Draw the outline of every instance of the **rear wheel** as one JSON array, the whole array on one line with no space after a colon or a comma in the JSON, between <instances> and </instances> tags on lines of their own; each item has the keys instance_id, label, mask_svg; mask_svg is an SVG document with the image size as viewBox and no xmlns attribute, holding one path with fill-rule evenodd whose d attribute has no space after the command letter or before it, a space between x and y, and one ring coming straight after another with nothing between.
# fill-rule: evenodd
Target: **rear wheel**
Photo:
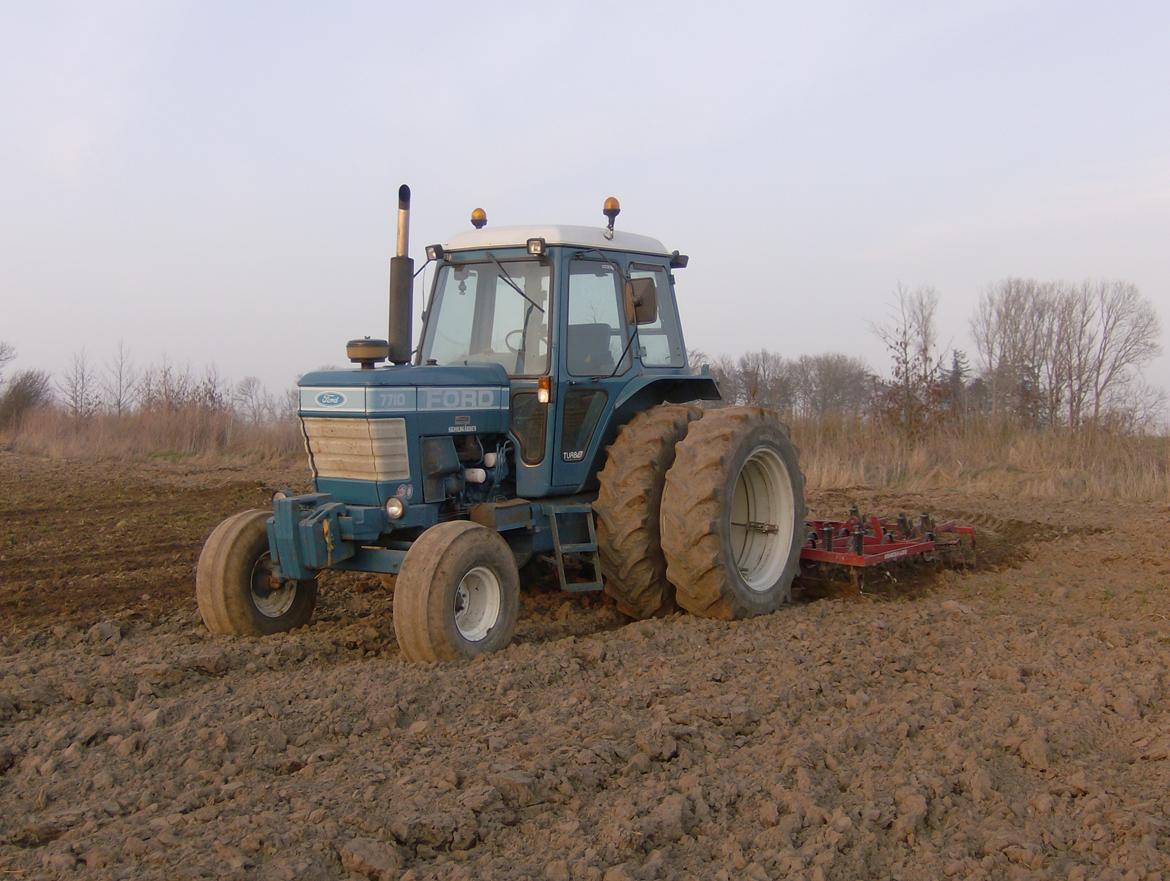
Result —
<instances>
[{"instance_id":1,"label":"rear wheel","mask_svg":"<svg viewBox=\"0 0 1170 881\"><path fill-rule=\"evenodd\" d=\"M666 474L675 460L675 446L687 433L690 423L702 415L700 407L684 405L661 405L640 413L620 429L614 443L608 448L606 465L598 475L600 489L594 508L597 515L597 540L606 594L613 597L624 614L634 618L646 618L674 608L674 591L667 577L666 560L661 545L660 514Z\"/></svg>"},{"instance_id":2,"label":"rear wheel","mask_svg":"<svg viewBox=\"0 0 1170 881\"><path fill-rule=\"evenodd\" d=\"M197 565L196 582L197 605L205 625L214 633L257 636L286 631L309 623L315 606L317 589L316 580L295 580L278 578L269 553L267 522L272 513L265 510L249 510L231 517L219 524L206 541Z\"/></svg>"},{"instance_id":3,"label":"rear wheel","mask_svg":"<svg viewBox=\"0 0 1170 881\"><path fill-rule=\"evenodd\" d=\"M706 617L733 619L771 612L790 599L792 582L798 570L804 513L803 482L796 451L776 413L759 408L738 407L708 411L678 446L675 462L667 475L662 504L662 536L669 580L676 586L677 603L693 613Z\"/></svg>"},{"instance_id":4,"label":"rear wheel","mask_svg":"<svg viewBox=\"0 0 1170 881\"><path fill-rule=\"evenodd\" d=\"M409 660L423 662L466 659L504 648L514 636L519 610L519 582L515 559L507 543L495 531L469 521L451 521L426 529L408 550L397 579L394 596L394 628L401 652Z\"/></svg>"}]
</instances>

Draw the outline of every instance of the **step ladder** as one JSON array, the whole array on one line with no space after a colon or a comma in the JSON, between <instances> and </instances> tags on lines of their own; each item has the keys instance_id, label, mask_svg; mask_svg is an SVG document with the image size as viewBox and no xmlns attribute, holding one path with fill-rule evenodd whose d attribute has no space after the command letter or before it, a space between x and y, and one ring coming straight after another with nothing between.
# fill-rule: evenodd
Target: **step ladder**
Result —
<instances>
[{"instance_id":1,"label":"step ladder","mask_svg":"<svg viewBox=\"0 0 1170 881\"><path fill-rule=\"evenodd\" d=\"M593 592L602 590L603 586L592 507L588 504L546 506L553 539L556 567L562 590L568 592ZM593 580L569 582L564 565L566 556L573 556L586 559L592 565ZM583 517L588 536L587 542L563 543L561 539L561 526L571 524L574 517ZM563 524L559 518L566 518Z\"/></svg>"}]
</instances>

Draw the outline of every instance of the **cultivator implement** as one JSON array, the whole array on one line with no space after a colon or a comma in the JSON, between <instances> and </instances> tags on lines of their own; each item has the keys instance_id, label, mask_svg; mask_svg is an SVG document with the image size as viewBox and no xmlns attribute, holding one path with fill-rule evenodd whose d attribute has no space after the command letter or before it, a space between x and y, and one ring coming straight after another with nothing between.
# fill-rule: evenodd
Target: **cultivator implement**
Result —
<instances>
[{"instance_id":1,"label":"cultivator implement","mask_svg":"<svg viewBox=\"0 0 1170 881\"><path fill-rule=\"evenodd\" d=\"M805 520L806 538L801 551L801 560L806 568L844 567L843 571L860 587L862 575L868 570L909 561L927 562L956 567L972 566L975 562L975 531L973 526L960 524L952 520L937 522L928 514L923 514L915 521L903 513L893 520L884 520L876 516L864 515L855 507L845 521Z\"/></svg>"}]
</instances>

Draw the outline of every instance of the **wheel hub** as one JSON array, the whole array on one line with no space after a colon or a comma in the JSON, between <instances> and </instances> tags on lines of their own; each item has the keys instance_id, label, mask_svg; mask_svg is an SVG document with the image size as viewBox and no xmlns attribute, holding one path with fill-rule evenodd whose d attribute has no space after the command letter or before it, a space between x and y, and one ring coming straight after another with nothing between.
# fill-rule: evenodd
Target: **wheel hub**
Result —
<instances>
[{"instance_id":1,"label":"wheel hub","mask_svg":"<svg viewBox=\"0 0 1170 881\"><path fill-rule=\"evenodd\" d=\"M499 618L501 607L502 591L498 577L488 567L478 566L468 571L461 580L457 588L454 600L454 618L456 627L461 636L470 642L478 642L486 637Z\"/></svg>"},{"instance_id":2,"label":"wheel hub","mask_svg":"<svg viewBox=\"0 0 1170 881\"><path fill-rule=\"evenodd\" d=\"M270 618L279 618L290 610L296 598L297 586L296 581L279 579L274 574L270 554L266 551L254 565L251 580L251 596L254 607L264 616Z\"/></svg>"},{"instance_id":3,"label":"wheel hub","mask_svg":"<svg viewBox=\"0 0 1170 881\"><path fill-rule=\"evenodd\" d=\"M788 472L778 453L770 447L760 446L750 453L736 478L729 518L730 536L736 567L748 588L759 593L770 589L783 574L791 550L794 534L794 492Z\"/></svg>"}]
</instances>

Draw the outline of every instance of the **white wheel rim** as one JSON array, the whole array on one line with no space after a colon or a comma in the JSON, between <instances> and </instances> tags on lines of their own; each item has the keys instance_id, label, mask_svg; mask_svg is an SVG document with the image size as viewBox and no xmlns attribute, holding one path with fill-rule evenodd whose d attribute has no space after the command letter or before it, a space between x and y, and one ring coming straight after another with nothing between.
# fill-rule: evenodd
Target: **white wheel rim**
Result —
<instances>
[{"instance_id":1,"label":"white wheel rim","mask_svg":"<svg viewBox=\"0 0 1170 881\"><path fill-rule=\"evenodd\" d=\"M744 463L736 480L729 517L730 539L736 567L748 588L755 592L763 592L772 588L782 576L789 559L795 532L794 515L794 491L788 470L777 452L768 446L754 448Z\"/></svg>"},{"instance_id":2,"label":"white wheel rim","mask_svg":"<svg viewBox=\"0 0 1170 881\"><path fill-rule=\"evenodd\" d=\"M454 600L454 618L456 627L461 636L469 642L478 642L485 638L496 623L500 614L502 591L498 577L489 568L478 566L468 571L459 583Z\"/></svg>"},{"instance_id":3,"label":"white wheel rim","mask_svg":"<svg viewBox=\"0 0 1170 881\"><path fill-rule=\"evenodd\" d=\"M257 561L253 568L250 586L251 598L254 606L261 615L270 618L279 618L290 610L296 598L297 582L288 579L273 585L272 566L269 553L265 552Z\"/></svg>"}]
</instances>

